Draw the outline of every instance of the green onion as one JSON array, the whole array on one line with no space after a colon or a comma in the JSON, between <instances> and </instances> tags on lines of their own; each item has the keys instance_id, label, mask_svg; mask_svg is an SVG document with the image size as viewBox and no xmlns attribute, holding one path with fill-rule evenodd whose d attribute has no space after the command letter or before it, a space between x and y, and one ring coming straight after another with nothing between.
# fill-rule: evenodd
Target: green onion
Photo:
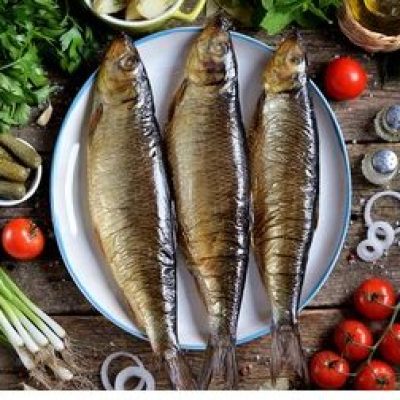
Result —
<instances>
[{"instance_id":1,"label":"green onion","mask_svg":"<svg viewBox=\"0 0 400 400\"><path fill-rule=\"evenodd\" d=\"M30 319L34 318L38 324L39 322L39 318L45 323L53 330L55 334L62 338L66 336L65 330L57 323L46 314L27 298L24 294L15 284L8 276L2 268L0 268L0 282L2 279L4 286L6 286L7 293L13 292L14 296L11 294L9 294L9 300L14 301L26 310ZM2 294L1 291L1 285L0 288L0 294ZM15 295L18 298L14 298Z\"/></svg>"},{"instance_id":2,"label":"green onion","mask_svg":"<svg viewBox=\"0 0 400 400\"><path fill-rule=\"evenodd\" d=\"M15 313L12 305L8 304L6 300L0 295L0 308L2 308L6 315L8 317L12 324L16 329L23 341L25 345L29 350L30 352L35 353L39 352L39 348L36 344L32 338L22 325Z\"/></svg>"},{"instance_id":3,"label":"green onion","mask_svg":"<svg viewBox=\"0 0 400 400\"><path fill-rule=\"evenodd\" d=\"M24 343L22 339L15 330L6 317L4 313L0 310L0 325L2 329L2 330L10 343L14 348L19 347L23 347Z\"/></svg>"},{"instance_id":4,"label":"green onion","mask_svg":"<svg viewBox=\"0 0 400 400\"><path fill-rule=\"evenodd\" d=\"M68 366L59 358L59 355L65 356L68 351L65 345L65 341L67 337L65 330L56 322L35 305L18 287L6 273L2 267L0 267L0 345L12 346L26 369L30 371L33 376L43 383L52 381L44 375L52 371L55 377L62 381L70 381L73 377L73 373L67 368Z\"/></svg>"}]
</instances>

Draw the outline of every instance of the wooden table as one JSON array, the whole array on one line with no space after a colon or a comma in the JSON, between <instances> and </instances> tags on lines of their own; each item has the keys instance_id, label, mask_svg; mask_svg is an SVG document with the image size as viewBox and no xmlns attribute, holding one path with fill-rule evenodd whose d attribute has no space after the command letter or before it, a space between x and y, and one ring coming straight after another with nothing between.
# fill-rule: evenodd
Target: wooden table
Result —
<instances>
[{"instance_id":1,"label":"wooden table","mask_svg":"<svg viewBox=\"0 0 400 400\"><path fill-rule=\"evenodd\" d=\"M53 148L61 122L69 104L90 71L85 71L70 78L53 73L54 82L60 85L60 90L52 98L55 110L52 120L46 128L40 128L34 122L14 133L32 143L43 154L45 175L39 191L35 197L18 208L0 209L0 228L10 217L25 216L33 218L45 231L49 238L45 252L38 261L26 263L15 263L3 254L3 261L10 269L10 273L31 298L63 325L78 345L78 349L87 371L94 383L101 388L98 378L99 367L105 356L113 351L124 350L140 355L146 366L155 373L158 389L170 388L165 372L159 370L153 359L148 343L129 336L97 313L84 298L72 281L59 254L52 229L49 199L49 173ZM344 315L351 315L351 292L362 280L372 275L381 275L391 279L399 289L400 281L400 247L394 246L387 258L373 266L359 261L349 263L349 258L358 243L365 235L362 214L362 202L379 190L365 181L360 170L361 159L366 150L388 146L378 140L373 131L372 118L384 106L400 102L400 82L388 84L382 89L377 78L377 60L366 55L349 43L336 28L317 31L304 31L303 35L307 46L313 76L317 81L326 62L335 55L344 54L353 55L362 61L369 74L369 87L360 99L347 103L332 103L344 133L352 167L353 191L352 222L345 247L331 276L320 292L301 314L301 329L305 350L309 355L323 344L329 345L332 328ZM270 352L270 337L264 337L238 348L238 358L241 374L240 389L257 389L268 380L268 360ZM12 352L0 348L0 389L12 389L27 376ZM400 218L399 204L389 200L383 200L379 209L380 215L393 222ZM190 352L188 358L197 374L202 360L202 353ZM251 33L268 44L274 44L280 37L270 38L261 32ZM400 144L392 144L390 147L400 155ZM397 178L392 185L393 190L399 189L400 182ZM221 387L219 382L214 382L213 388ZM290 376L286 370L282 376Z\"/></svg>"}]
</instances>

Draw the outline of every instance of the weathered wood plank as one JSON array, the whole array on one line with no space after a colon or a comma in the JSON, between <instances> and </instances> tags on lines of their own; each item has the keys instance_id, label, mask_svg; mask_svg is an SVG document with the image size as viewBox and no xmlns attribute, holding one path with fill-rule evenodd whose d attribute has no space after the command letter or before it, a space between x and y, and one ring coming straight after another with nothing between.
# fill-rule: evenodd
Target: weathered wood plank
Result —
<instances>
[{"instance_id":1,"label":"weathered wood plank","mask_svg":"<svg viewBox=\"0 0 400 400\"><path fill-rule=\"evenodd\" d=\"M95 384L100 388L100 383L98 377L101 363L109 353L122 350L131 352L140 356L146 366L156 375L157 389L169 389L169 383L164 371L159 369L147 342L141 341L127 335L101 317L71 317L67 316L56 318L71 335L86 371ZM256 389L264 382L268 380L268 367L270 347L270 337L265 337L239 347L238 352L238 360L241 373L240 384L240 389ZM301 318L302 333L305 350L310 354L320 347L330 333L331 329L342 317L342 312L338 310L324 310L320 311L305 311ZM5 389L22 380L24 376L22 367L11 352L0 348L0 389ZM198 374L203 357L203 352L188 352L187 357L193 368L195 374ZM221 382L215 381L212 388L221 388ZM285 370L283 376L290 376L289 371Z\"/></svg>"}]
</instances>

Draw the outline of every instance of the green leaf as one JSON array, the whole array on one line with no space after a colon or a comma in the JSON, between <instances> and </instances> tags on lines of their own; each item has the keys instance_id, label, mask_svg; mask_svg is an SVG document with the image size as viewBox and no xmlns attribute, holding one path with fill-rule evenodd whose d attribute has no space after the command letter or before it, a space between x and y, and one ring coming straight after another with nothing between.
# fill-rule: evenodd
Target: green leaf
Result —
<instances>
[{"instance_id":1,"label":"green leaf","mask_svg":"<svg viewBox=\"0 0 400 400\"><path fill-rule=\"evenodd\" d=\"M23 103L17 105L13 114L14 122L15 124L20 125L27 123L29 119L30 111L31 110L30 106L25 103Z\"/></svg>"},{"instance_id":2,"label":"green leaf","mask_svg":"<svg viewBox=\"0 0 400 400\"><path fill-rule=\"evenodd\" d=\"M329 23L333 23L332 22L326 15L324 11L321 10L323 9L317 8L311 1L308 5L308 8L311 13L323 20L324 20Z\"/></svg>"},{"instance_id":3,"label":"green leaf","mask_svg":"<svg viewBox=\"0 0 400 400\"><path fill-rule=\"evenodd\" d=\"M334 7L338 7L341 5L342 1L343 0L319 0L319 7L322 9L326 9L332 6Z\"/></svg>"},{"instance_id":4,"label":"green leaf","mask_svg":"<svg viewBox=\"0 0 400 400\"><path fill-rule=\"evenodd\" d=\"M274 4L274 0L262 0L262 6L267 10L269 10L273 8Z\"/></svg>"},{"instance_id":5,"label":"green leaf","mask_svg":"<svg viewBox=\"0 0 400 400\"><path fill-rule=\"evenodd\" d=\"M293 22L296 18L298 13L296 8L289 12L284 12L280 11L275 8L269 10L264 18L261 22L261 26L266 30L267 30L268 34L273 35L277 34Z\"/></svg>"},{"instance_id":6,"label":"green leaf","mask_svg":"<svg viewBox=\"0 0 400 400\"><path fill-rule=\"evenodd\" d=\"M78 69L82 62L92 56L98 45L91 28L87 26L86 16L77 15L77 20L69 14L67 0L0 0L0 124L1 130L9 128L14 125L24 124L28 120L30 108L47 100L52 91L48 81L45 66L48 62L54 60L60 65L62 69L71 73ZM73 11L78 14L75 1L70 1ZM236 3L242 0L230 0Z\"/></svg>"}]
</instances>

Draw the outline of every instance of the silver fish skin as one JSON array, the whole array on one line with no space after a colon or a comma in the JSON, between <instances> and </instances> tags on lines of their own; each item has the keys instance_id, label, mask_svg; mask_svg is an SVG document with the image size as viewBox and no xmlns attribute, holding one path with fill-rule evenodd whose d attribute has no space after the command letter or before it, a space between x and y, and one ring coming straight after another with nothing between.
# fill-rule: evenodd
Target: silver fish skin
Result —
<instances>
[{"instance_id":1,"label":"silver fish skin","mask_svg":"<svg viewBox=\"0 0 400 400\"><path fill-rule=\"evenodd\" d=\"M249 135L249 141L254 221L252 232L253 244L262 279L272 307L272 336L271 375L274 382L283 364L291 364L307 384L308 380L307 366L304 359L298 327L298 315L299 301L311 244L316 225L319 190L319 146L314 114L307 86L306 63L306 56L298 34L292 34L283 41L269 61L264 72L264 93L260 101L257 113L255 127Z\"/></svg>"},{"instance_id":2,"label":"silver fish skin","mask_svg":"<svg viewBox=\"0 0 400 400\"><path fill-rule=\"evenodd\" d=\"M200 389L207 389L214 374L224 373L226 388L237 388L238 378L235 351L237 326L249 254L249 178L246 149L246 141L239 101L237 65L229 31L230 24L223 16L219 15L210 21L192 44L187 61L184 80L173 103L169 125L166 131L165 141L174 194L178 224L178 238L207 309L209 325L209 336L204 365L199 380Z\"/></svg>"},{"instance_id":3,"label":"silver fish skin","mask_svg":"<svg viewBox=\"0 0 400 400\"><path fill-rule=\"evenodd\" d=\"M173 385L176 389L192 389L196 387L190 371L181 354L176 335L176 264L174 222L170 193L162 150L160 132L155 113L151 88L144 66L134 45L126 35L115 39L107 51L96 78L87 142L87 181L89 208L94 230L110 272L139 327L146 333L155 354L163 360Z\"/></svg>"}]
</instances>

